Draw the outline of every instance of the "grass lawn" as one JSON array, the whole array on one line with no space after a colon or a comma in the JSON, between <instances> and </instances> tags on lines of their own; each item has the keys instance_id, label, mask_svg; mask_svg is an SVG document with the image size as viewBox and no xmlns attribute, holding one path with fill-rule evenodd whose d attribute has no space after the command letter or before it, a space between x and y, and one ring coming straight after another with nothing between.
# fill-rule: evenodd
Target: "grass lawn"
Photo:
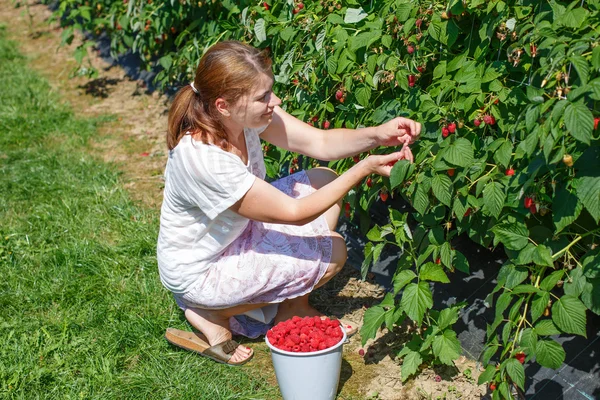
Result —
<instances>
[{"instance_id":1,"label":"grass lawn","mask_svg":"<svg viewBox=\"0 0 600 400\"><path fill-rule=\"evenodd\" d=\"M90 399L132 398L181 399L271 399L279 397L279 389L248 367L234 368L218 364L194 354L171 347L162 337L167 326L189 329L171 296L160 284L155 259L155 246L158 228L158 210L147 210L135 205L120 184L117 169L98 160L88 142L96 133L96 127L111 116L91 120L77 119L45 81L28 69L27 62L12 43L7 42L0 26L0 274L0 398L31 399L75 398Z\"/></svg>"}]
</instances>

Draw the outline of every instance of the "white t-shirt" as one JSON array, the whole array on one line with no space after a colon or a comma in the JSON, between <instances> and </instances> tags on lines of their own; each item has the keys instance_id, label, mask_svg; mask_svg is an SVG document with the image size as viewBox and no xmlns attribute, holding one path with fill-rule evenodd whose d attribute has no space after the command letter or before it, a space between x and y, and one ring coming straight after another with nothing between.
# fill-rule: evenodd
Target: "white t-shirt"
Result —
<instances>
[{"instance_id":1,"label":"white t-shirt","mask_svg":"<svg viewBox=\"0 0 600 400\"><path fill-rule=\"evenodd\" d=\"M185 135L174 149L170 151L165 171L165 184L157 248L157 258L161 281L166 288L175 293L184 293L209 266L245 229L250 220L228 209L242 198L251 187L257 177L264 180L265 168L259 135L267 126L256 129L243 129L248 152L248 164L244 165L239 157L216 146L193 140L190 134Z\"/></svg>"}]
</instances>

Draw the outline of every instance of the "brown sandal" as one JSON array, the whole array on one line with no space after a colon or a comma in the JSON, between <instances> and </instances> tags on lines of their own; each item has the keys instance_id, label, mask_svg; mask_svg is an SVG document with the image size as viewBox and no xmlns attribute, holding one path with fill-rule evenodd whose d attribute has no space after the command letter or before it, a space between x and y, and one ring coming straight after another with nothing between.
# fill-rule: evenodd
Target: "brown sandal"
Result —
<instances>
[{"instance_id":1,"label":"brown sandal","mask_svg":"<svg viewBox=\"0 0 600 400\"><path fill-rule=\"evenodd\" d=\"M231 362L230 360L233 354L239 345L239 343L231 339L213 346L210 346L202 335L194 332L184 331L173 328L167 328L165 335L165 339L170 343L186 350L192 351L209 358L217 362L232 366L239 366L244 364L252 359L254 353L240 362Z\"/></svg>"}]
</instances>

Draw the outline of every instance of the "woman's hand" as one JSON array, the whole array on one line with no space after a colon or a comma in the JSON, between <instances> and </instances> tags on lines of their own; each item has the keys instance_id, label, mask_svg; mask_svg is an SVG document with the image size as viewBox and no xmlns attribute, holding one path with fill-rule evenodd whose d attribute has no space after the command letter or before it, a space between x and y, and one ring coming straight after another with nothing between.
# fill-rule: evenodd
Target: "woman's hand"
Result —
<instances>
[{"instance_id":1,"label":"woman's hand","mask_svg":"<svg viewBox=\"0 0 600 400\"><path fill-rule=\"evenodd\" d=\"M370 173L374 173L385 177L389 177L393 166L397 161L404 159L409 160L412 164L413 160L413 154L406 143L400 151L384 155L370 155L362 161L367 164Z\"/></svg>"},{"instance_id":2,"label":"woman's hand","mask_svg":"<svg viewBox=\"0 0 600 400\"><path fill-rule=\"evenodd\" d=\"M411 144L419 137L421 130L421 124L413 120L401 117L397 117L383 124L376 127L376 132L377 141L379 146L395 146Z\"/></svg>"}]
</instances>

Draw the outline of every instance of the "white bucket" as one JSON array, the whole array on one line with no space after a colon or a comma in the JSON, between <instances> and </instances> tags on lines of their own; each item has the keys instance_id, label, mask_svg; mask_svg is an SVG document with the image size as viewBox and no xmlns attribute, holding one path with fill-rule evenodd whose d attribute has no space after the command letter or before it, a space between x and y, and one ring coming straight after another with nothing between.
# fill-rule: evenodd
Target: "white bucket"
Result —
<instances>
[{"instance_id":1,"label":"white bucket","mask_svg":"<svg viewBox=\"0 0 600 400\"><path fill-rule=\"evenodd\" d=\"M336 396L341 371L343 344L346 340L346 333L342 326L343 336L339 343L327 349L313 352L290 352L279 349L270 344L268 339L265 335L265 342L271 350L272 360L278 384L284 400L333 400Z\"/></svg>"}]
</instances>

